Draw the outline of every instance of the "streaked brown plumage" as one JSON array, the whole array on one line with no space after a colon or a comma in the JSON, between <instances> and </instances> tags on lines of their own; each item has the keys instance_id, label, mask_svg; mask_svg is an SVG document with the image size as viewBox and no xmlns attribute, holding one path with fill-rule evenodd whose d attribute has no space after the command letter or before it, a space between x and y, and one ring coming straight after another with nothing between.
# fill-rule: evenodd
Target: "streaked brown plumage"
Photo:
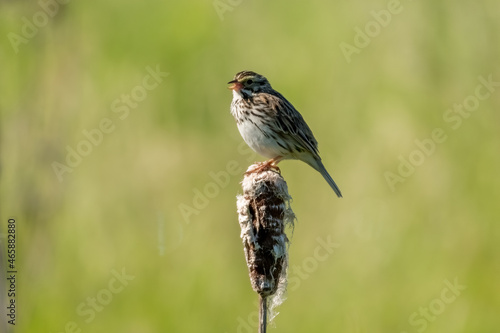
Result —
<instances>
[{"instance_id":1,"label":"streaked brown plumage","mask_svg":"<svg viewBox=\"0 0 500 333\"><path fill-rule=\"evenodd\" d=\"M252 71L243 71L236 74L229 88L233 90L233 100L231 104L231 113L234 117L241 135L247 144L258 153L270 159L262 164L262 167L275 167L278 162L284 159L297 159L305 162L321 173L325 179L336 193L338 197L342 197L340 190L324 167L319 155L318 144L311 130L303 118L293 105L278 92L273 89L265 77Z\"/></svg>"}]
</instances>

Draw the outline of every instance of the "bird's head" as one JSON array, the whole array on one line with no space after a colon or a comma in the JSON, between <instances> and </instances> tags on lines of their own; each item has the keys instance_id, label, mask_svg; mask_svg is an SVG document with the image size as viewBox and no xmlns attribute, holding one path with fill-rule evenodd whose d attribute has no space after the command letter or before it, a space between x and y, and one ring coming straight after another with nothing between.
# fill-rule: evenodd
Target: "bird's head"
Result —
<instances>
[{"instance_id":1,"label":"bird's head","mask_svg":"<svg viewBox=\"0 0 500 333\"><path fill-rule=\"evenodd\" d=\"M254 72L250 71L244 71L237 73L232 81L228 82L229 86L227 87L240 95L245 98L249 97L256 93L268 91L272 89L270 84L267 79L263 76Z\"/></svg>"}]
</instances>

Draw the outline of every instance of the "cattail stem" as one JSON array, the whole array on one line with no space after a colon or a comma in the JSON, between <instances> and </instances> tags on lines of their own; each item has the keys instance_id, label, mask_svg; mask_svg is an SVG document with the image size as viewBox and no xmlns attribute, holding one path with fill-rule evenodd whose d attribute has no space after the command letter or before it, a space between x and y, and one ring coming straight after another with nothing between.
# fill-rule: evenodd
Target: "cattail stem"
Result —
<instances>
[{"instance_id":1,"label":"cattail stem","mask_svg":"<svg viewBox=\"0 0 500 333\"><path fill-rule=\"evenodd\" d=\"M284 229L289 225L293 226L295 217L290 207L290 198L286 183L281 174L273 170L266 168L245 175L242 183L243 195L237 196L237 206L244 250L251 283L253 290L259 294L260 302L260 318L259 333L266 332L268 305L272 309L283 301L284 290L286 286L286 275L288 263L288 239ZM253 165L247 170L253 170L257 167Z\"/></svg>"},{"instance_id":2,"label":"cattail stem","mask_svg":"<svg viewBox=\"0 0 500 333\"><path fill-rule=\"evenodd\" d=\"M267 297L262 297L264 296L259 295L260 304L259 305L259 333L266 333L267 319Z\"/></svg>"}]
</instances>

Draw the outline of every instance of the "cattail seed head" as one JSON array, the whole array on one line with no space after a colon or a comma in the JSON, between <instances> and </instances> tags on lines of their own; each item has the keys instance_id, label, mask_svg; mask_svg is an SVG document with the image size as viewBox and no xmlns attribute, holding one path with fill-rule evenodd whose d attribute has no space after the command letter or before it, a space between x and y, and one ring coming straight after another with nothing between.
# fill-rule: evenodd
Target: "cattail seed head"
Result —
<instances>
[{"instance_id":1,"label":"cattail seed head","mask_svg":"<svg viewBox=\"0 0 500 333\"><path fill-rule=\"evenodd\" d=\"M279 173L270 169L246 174L242 182L243 194L237 197L237 207L242 238L246 260L252 287L261 297L265 298L278 292L280 300L272 300L271 308L275 305L281 303L286 285L286 274L288 262L288 240L285 230L287 226L293 226L295 217L289 203L291 198L288 191L286 182ZM251 165L248 170L256 169L256 165Z\"/></svg>"}]
</instances>

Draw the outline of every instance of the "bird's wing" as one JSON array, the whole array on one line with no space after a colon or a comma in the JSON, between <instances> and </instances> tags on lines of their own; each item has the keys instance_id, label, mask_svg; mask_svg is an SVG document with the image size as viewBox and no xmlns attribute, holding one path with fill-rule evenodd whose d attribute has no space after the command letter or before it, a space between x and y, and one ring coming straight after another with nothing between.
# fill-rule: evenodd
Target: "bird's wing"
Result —
<instances>
[{"instance_id":1,"label":"bird's wing","mask_svg":"<svg viewBox=\"0 0 500 333\"><path fill-rule=\"evenodd\" d=\"M295 109L293 105L280 94L276 92L273 94L266 94L268 104L275 114L272 118L275 123L275 128L279 128L284 134L288 135L290 139L293 139L298 146L292 147L300 152L305 149L319 156L318 144L311 130L299 112Z\"/></svg>"}]
</instances>

